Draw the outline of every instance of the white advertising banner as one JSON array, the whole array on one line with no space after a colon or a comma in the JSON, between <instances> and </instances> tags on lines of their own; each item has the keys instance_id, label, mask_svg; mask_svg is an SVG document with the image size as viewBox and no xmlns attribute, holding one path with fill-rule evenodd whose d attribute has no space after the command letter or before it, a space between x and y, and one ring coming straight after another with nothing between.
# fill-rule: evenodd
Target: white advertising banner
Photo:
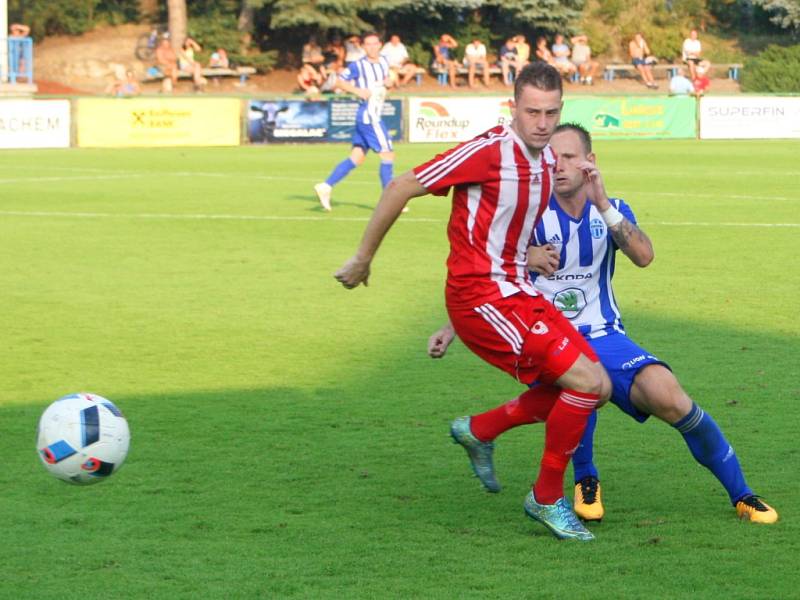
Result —
<instances>
[{"instance_id":1,"label":"white advertising banner","mask_svg":"<svg viewBox=\"0 0 800 600\"><path fill-rule=\"evenodd\" d=\"M700 139L751 139L800 138L800 97L742 96L711 96L702 98L700 104Z\"/></svg>"},{"instance_id":2,"label":"white advertising banner","mask_svg":"<svg viewBox=\"0 0 800 600\"><path fill-rule=\"evenodd\" d=\"M466 141L487 130L500 124L511 122L510 108L511 96L508 96L463 98L459 97L431 98L413 97L409 99L409 112L408 133L410 142L457 142Z\"/></svg>"},{"instance_id":3,"label":"white advertising banner","mask_svg":"<svg viewBox=\"0 0 800 600\"><path fill-rule=\"evenodd\" d=\"M0 105L0 148L53 148L70 146L70 102L66 100L1 100Z\"/></svg>"}]
</instances>

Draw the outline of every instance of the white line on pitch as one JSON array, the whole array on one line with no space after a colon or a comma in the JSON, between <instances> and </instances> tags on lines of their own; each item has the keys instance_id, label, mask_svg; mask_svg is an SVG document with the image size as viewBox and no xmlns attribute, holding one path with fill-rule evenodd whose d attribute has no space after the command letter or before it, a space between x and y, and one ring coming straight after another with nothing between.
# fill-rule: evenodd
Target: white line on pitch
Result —
<instances>
[{"instance_id":1,"label":"white line on pitch","mask_svg":"<svg viewBox=\"0 0 800 600\"><path fill-rule=\"evenodd\" d=\"M327 221L350 222L368 222L371 217L300 216L239 215L221 214L180 214L158 213L139 213L121 214L92 212L24 211L0 211L0 216L43 217L56 217L130 219L195 220L265 221ZM445 223L447 220L430 218L412 217L401 217L400 222L441 223Z\"/></svg>"},{"instance_id":2,"label":"white line on pitch","mask_svg":"<svg viewBox=\"0 0 800 600\"><path fill-rule=\"evenodd\" d=\"M0 216L39 217L53 217L109 219L146 219L179 220L220 220L243 221L311 221L367 222L371 217L301 216L241 215L223 214L194 214L150 213L112 213L90 212L46 211L0 211ZM785 227L789 228L800 227L800 223L748 223L726 222L641 222L646 226L748 227L766 228L775 227L780 228ZM446 219L414 217L402 216L399 222L442 223L447 223Z\"/></svg>"}]
</instances>

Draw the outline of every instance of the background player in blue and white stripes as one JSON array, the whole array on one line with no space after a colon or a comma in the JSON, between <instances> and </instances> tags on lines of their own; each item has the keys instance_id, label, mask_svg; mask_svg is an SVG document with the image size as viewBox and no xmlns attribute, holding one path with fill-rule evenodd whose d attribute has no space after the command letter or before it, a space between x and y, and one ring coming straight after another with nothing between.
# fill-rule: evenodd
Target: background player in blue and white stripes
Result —
<instances>
[{"instance_id":1,"label":"background player in blue and white stripes","mask_svg":"<svg viewBox=\"0 0 800 600\"><path fill-rule=\"evenodd\" d=\"M377 33L368 33L363 38L363 46L366 56L349 64L337 79L337 87L355 95L360 99L357 115L350 156L336 166L324 182L316 184L314 188L320 203L325 210L331 211L331 195L333 187L364 161L367 151L372 150L379 154L380 160L379 174L382 187L386 187L393 177L393 168L394 156L392 143L387 129L381 117L382 110L386 95L386 90L391 84L389 62L381 53L381 41Z\"/></svg>"},{"instance_id":2,"label":"background player in blue and white stripes","mask_svg":"<svg viewBox=\"0 0 800 600\"><path fill-rule=\"evenodd\" d=\"M529 258L535 288L553 302L588 340L608 373L613 385L611 401L640 423L653 414L680 432L694 458L714 474L726 490L740 518L760 523L774 523L779 515L748 488L734 450L711 417L687 395L666 363L637 345L626 335L611 284L616 250L620 250L637 266L646 267L654 257L651 241L637 225L633 212L623 200L607 198L601 175L596 165L589 133L579 125L565 124L557 129L550 142L558 156L553 196L535 232ZM536 386L518 398L485 413L469 417L473 439L463 442L475 472L488 491L499 491L492 460L494 438L512 427L538 421L542 417L524 409L536 394ZM593 437L596 421L595 412L573 457L575 477L575 512L586 520L600 520L604 514L598 472L593 462ZM435 358L442 356L454 336L448 324L429 340L429 354Z\"/></svg>"}]
</instances>

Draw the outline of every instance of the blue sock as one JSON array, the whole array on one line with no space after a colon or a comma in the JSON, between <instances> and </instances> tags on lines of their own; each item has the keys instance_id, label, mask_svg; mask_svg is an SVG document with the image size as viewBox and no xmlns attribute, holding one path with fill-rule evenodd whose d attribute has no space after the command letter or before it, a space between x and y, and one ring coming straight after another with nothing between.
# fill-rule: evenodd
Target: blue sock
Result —
<instances>
[{"instance_id":1,"label":"blue sock","mask_svg":"<svg viewBox=\"0 0 800 600\"><path fill-rule=\"evenodd\" d=\"M325 181L328 185L333 186L335 185L349 174L350 171L354 169L357 166L349 157L337 165Z\"/></svg>"},{"instance_id":2,"label":"blue sock","mask_svg":"<svg viewBox=\"0 0 800 600\"><path fill-rule=\"evenodd\" d=\"M691 412L673 425L682 435L695 459L713 473L724 487L734 505L742 498L753 493L746 483L736 455L732 447L726 439L713 419L694 403Z\"/></svg>"},{"instance_id":3,"label":"blue sock","mask_svg":"<svg viewBox=\"0 0 800 600\"><path fill-rule=\"evenodd\" d=\"M596 410L591 413L589 418L582 438L578 447L573 455L572 459L574 474L574 479L576 483L585 477L592 476L598 478L598 472L593 462L593 437L597 422L597 412Z\"/></svg>"},{"instance_id":4,"label":"blue sock","mask_svg":"<svg viewBox=\"0 0 800 600\"><path fill-rule=\"evenodd\" d=\"M393 162L385 162L381 161L379 169L379 172L381 183L384 189L393 178Z\"/></svg>"}]
</instances>

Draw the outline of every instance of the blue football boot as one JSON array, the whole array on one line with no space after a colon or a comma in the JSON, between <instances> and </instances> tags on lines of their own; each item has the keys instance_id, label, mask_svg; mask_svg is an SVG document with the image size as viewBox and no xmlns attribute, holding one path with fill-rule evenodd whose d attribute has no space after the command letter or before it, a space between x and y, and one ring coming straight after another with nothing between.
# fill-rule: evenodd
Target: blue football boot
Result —
<instances>
[{"instance_id":1,"label":"blue football boot","mask_svg":"<svg viewBox=\"0 0 800 600\"><path fill-rule=\"evenodd\" d=\"M495 476L493 462L493 456L494 444L490 442L482 442L473 435L470 428L470 416L456 418L451 424L450 434L454 442L459 444L466 450L473 471L487 492L496 493L502 489Z\"/></svg>"}]
</instances>

